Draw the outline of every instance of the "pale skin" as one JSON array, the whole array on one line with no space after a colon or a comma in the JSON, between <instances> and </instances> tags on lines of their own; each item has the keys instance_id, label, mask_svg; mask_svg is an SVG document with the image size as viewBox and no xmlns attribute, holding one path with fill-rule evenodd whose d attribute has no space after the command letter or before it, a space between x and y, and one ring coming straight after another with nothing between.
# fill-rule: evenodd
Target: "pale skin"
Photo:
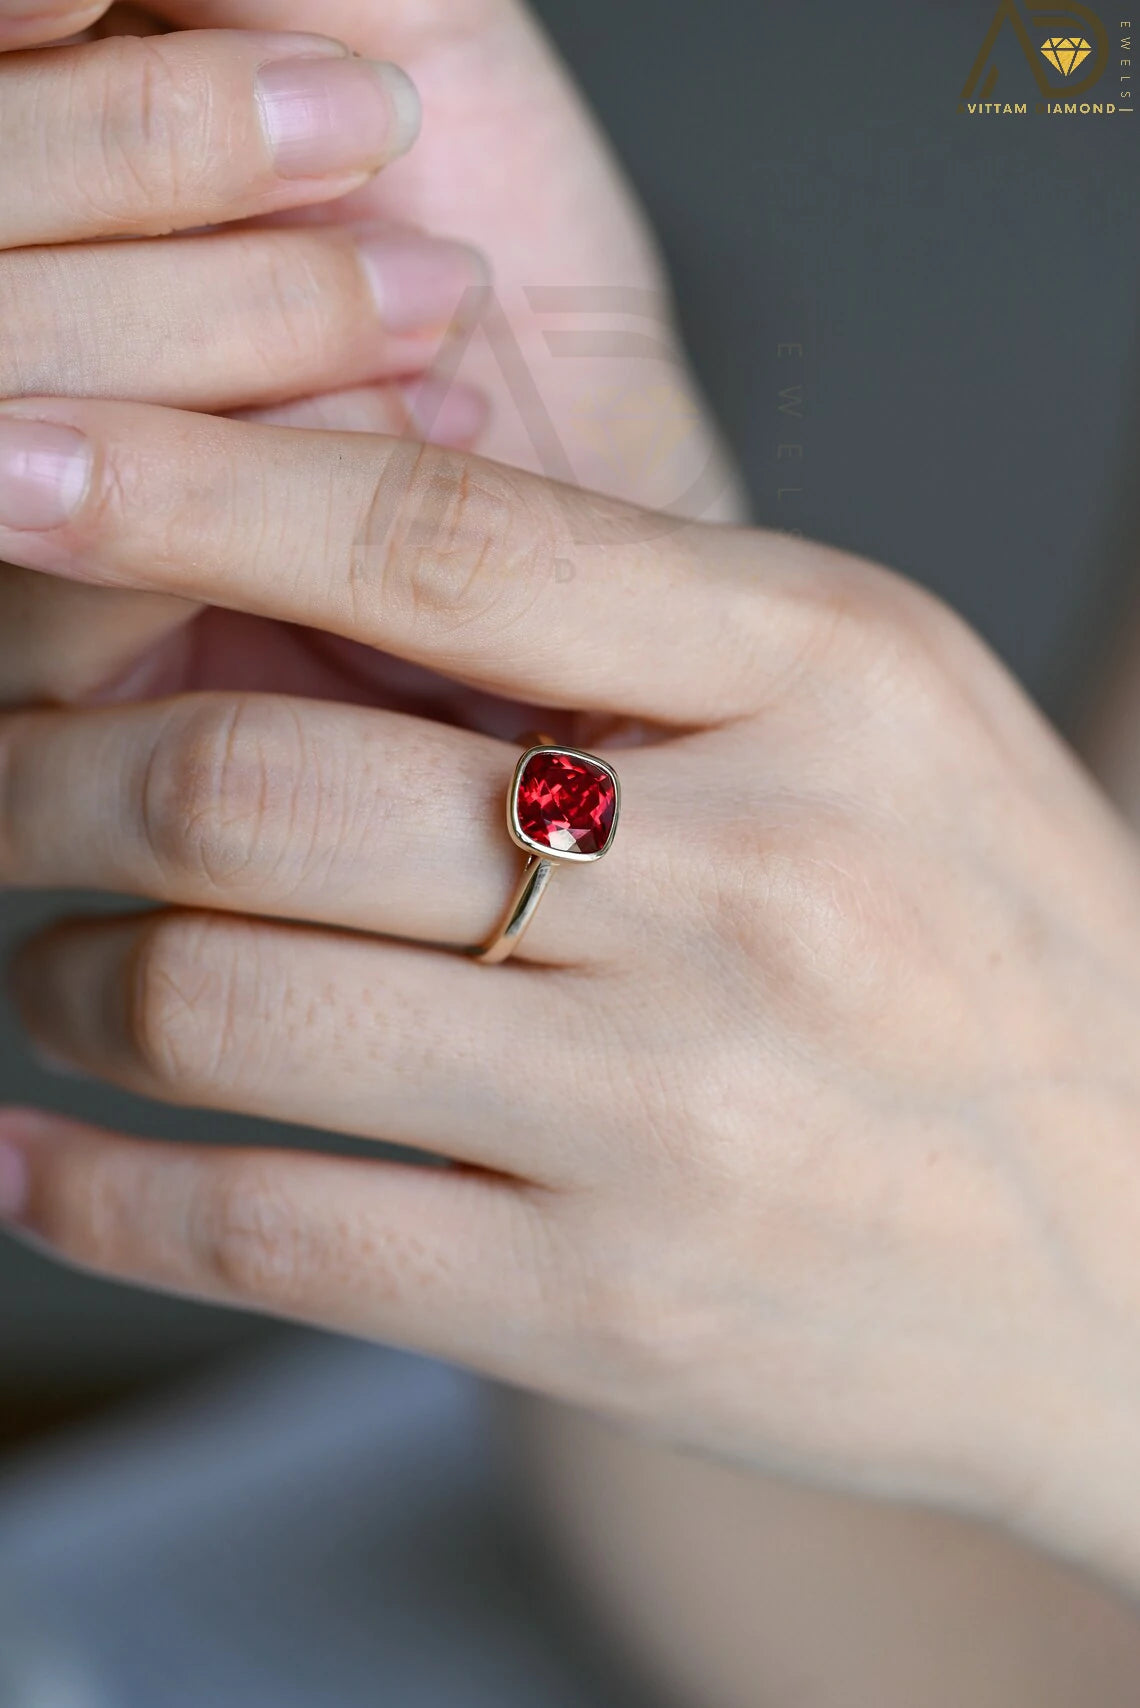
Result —
<instances>
[{"instance_id":1,"label":"pale skin","mask_svg":"<svg viewBox=\"0 0 1140 1708\"><path fill-rule=\"evenodd\" d=\"M646 392L659 421L662 363L606 352L566 361L552 345L552 333L606 331L596 310L535 310L529 287L623 287L636 305L618 323L672 346L668 293L650 233L576 92L523 9L508 0L394 0L380 9L361 0L189 0L163 14L193 33L104 42L3 61L4 196L20 195L6 231L0 208L0 296L8 329L0 395L78 392L200 409L269 411L272 419L391 432L404 430L483 453L652 504L672 502L712 465L705 514L731 519L741 513L715 432L679 359L668 369L681 426L676 453L643 472L613 465L602 430L616 400ZM44 695L69 701L130 677L130 688L243 681L346 694L377 677L377 661L357 652L331 669L326 646L303 649L274 629L206 617L208 645L196 646L192 606L130 595L95 602L10 572L0 583L0 693L11 703ZM338 60L348 48L385 70L386 89L361 73L328 99L343 128L318 135L319 159L338 158L338 171L300 180L295 142L286 180L275 171L257 90L265 63ZM508 336L507 359L519 351L541 402L524 414L504 379L502 350L482 329L472 342L457 386L416 391L471 292L491 277ZM0 49L59 38L103 12L99 0L79 13L50 3L33 21L0 7ZM76 241L270 215L275 226L130 246ZM48 87L67 90L80 115L47 146L27 115L46 113ZM159 23L114 11L97 28L157 30ZM407 78L431 112L419 135ZM402 330L388 324L394 302Z\"/></svg>"},{"instance_id":2,"label":"pale skin","mask_svg":"<svg viewBox=\"0 0 1140 1708\"><path fill-rule=\"evenodd\" d=\"M79 699L206 604L258 639L259 681L306 698L253 695L234 670L161 649L160 704L16 711L3 722L2 881L127 889L169 905L159 921L61 927L23 952L15 983L32 1037L59 1058L167 1100L277 1114L438 1151L465 1166L441 1174L370 1161L152 1147L42 1117L8 1116L9 1188L23 1227L71 1260L132 1278L420 1346L706 1452L853 1490L899 1494L986 1517L1136 1589L1140 1523L1127 1506L1135 1443L1134 1155L1140 1086L1130 1064L1140 999L1140 895L1135 848L1110 810L983 648L943 608L871 565L745 530L692 525L664 534L639 511L441 450L418 457L390 439L213 422L165 409L126 371L104 387L138 405L28 398L0 408L0 434L53 424L85 435L93 460L68 522L0 531L25 642L42 637L40 679L9 687L8 702ZM491 925L516 872L500 809L516 748L475 728L443 728L402 708L314 703L335 686L275 648L280 618L376 648L497 696L547 706L621 767L627 805L618 845L599 867L560 876L514 965L483 970L449 952ZM161 398L200 409L277 405L293 388L269 381L271 395ZM471 812L461 861L454 857L455 802ZM646 251L633 223L615 275ZM91 641L92 614L114 602L105 640ZM299 389L334 390L340 378L310 371ZM542 1096L551 1081L565 1103L552 1123ZM518 1071L518 1051L539 1052L543 1074ZM652 740L621 746L631 720Z\"/></svg>"},{"instance_id":3,"label":"pale skin","mask_svg":"<svg viewBox=\"0 0 1140 1708\"><path fill-rule=\"evenodd\" d=\"M1139 1529L1121 1519L1137 1437L1136 1119L1140 1100L1140 868L1133 840L1013 684L960 622L910 585L855 560L740 529L691 525L649 542L644 514L465 456L376 438L213 421L151 406L36 399L0 407L3 432L53 427L86 471L56 527L0 528L0 551L27 567L105 587L149 590L324 629L508 696L654 723L660 738L624 752L621 851L563 881L509 966L488 971L449 951L491 927L515 864L496 811L514 756L508 743L399 714L224 693L87 712L24 711L5 722L5 881L132 891L169 905L155 917L61 924L23 949L14 986L30 1034L57 1057L154 1097L311 1122L444 1153L466 1166L450 1173L355 1159L160 1148L33 1117L10 1117L5 1134L26 1168L23 1223L67 1255L103 1270L426 1349L747 1463L994 1516L1140 1586ZM456 859L455 801L476 803ZM568 591L552 567L569 552L578 572Z\"/></svg>"}]
</instances>

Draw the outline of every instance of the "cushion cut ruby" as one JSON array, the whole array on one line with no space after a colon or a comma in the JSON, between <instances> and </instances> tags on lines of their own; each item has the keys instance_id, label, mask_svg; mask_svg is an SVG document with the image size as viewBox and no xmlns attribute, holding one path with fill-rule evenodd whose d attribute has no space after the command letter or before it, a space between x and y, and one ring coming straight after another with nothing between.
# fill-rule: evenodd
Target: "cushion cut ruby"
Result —
<instances>
[{"instance_id":1,"label":"cushion cut ruby","mask_svg":"<svg viewBox=\"0 0 1140 1708\"><path fill-rule=\"evenodd\" d=\"M538 751L525 763L518 781L516 811L519 828L531 842L556 852L595 854L604 851L613 834L616 805L616 791L613 777L603 766L582 756Z\"/></svg>"}]
</instances>

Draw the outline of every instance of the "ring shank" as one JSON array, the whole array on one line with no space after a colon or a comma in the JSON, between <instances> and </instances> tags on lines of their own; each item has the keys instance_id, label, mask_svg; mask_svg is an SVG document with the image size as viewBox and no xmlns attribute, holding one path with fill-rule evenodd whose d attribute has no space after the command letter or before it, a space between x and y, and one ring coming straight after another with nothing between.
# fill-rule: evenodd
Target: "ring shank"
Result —
<instances>
[{"instance_id":1,"label":"ring shank","mask_svg":"<svg viewBox=\"0 0 1140 1708\"><path fill-rule=\"evenodd\" d=\"M539 901L554 872L556 861L533 854L527 861L514 894L499 926L486 943L470 951L473 958L483 964L495 964L506 959L517 945L535 912Z\"/></svg>"}]
</instances>

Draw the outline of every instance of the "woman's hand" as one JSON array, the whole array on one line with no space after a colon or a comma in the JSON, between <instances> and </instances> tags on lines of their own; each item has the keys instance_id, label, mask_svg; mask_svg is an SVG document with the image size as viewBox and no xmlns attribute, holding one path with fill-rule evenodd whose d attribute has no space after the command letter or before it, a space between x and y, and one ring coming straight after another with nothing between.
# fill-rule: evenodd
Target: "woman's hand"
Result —
<instances>
[{"instance_id":1,"label":"woman's hand","mask_svg":"<svg viewBox=\"0 0 1140 1708\"><path fill-rule=\"evenodd\" d=\"M388 218L465 239L488 257L495 286L495 311L483 320L461 372L491 398L493 415L479 450L509 464L661 508L673 506L714 519L735 519L736 493L714 429L681 356L667 283L654 239L605 138L524 0L287 0L161 0L160 10L181 25L327 31L368 57L394 60L408 71L423 99L426 123L416 149L398 169L355 193L345 205L312 211L306 218ZM688 90L672 91L679 123L686 122Z\"/></svg>"},{"instance_id":2,"label":"woman's hand","mask_svg":"<svg viewBox=\"0 0 1140 1708\"><path fill-rule=\"evenodd\" d=\"M419 101L414 86L397 66L355 58L339 43L317 35L207 30L102 39L0 56L0 394L81 393L217 410L282 408L289 400L320 392L346 426L358 418L377 430L399 432L411 418L448 443L471 444L484 422L486 405L469 387L450 390L445 406L423 378L470 287L486 279L484 264L466 245L375 221L290 228L236 224L196 235L157 235L258 219L301 205L337 201L411 146L419 126ZM82 598L0 565L0 704L49 697L76 699L106 683L156 640L183 626L193 607L167 600ZM77 20L63 5L40 11L37 27L44 40ZM0 46L27 38L31 25L0 8Z\"/></svg>"},{"instance_id":3,"label":"woman's hand","mask_svg":"<svg viewBox=\"0 0 1140 1708\"><path fill-rule=\"evenodd\" d=\"M1140 874L1134 846L1087 779L978 641L936 602L889 574L827 550L742 530L681 525L475 459L372 437L290 431L127 405L39 399L0 408L0 550L32 568L104 588L144 590L321 628L489 690L583 713L578 739L601 743L624 780L623 824L607 860L559 874L514 962L488 969L450 951L492 928L518 871L501 813L515 746L405 715L267 696L188 695L145 706L10 714L0 726L0 879L10 884L93 886L155 898L163 911L59 924L24 948L15 991L30 1034L51 1055L151 1097L294 1120L446 1155L450 1171L371 1159L140 1143L47 1115L7 1114L2 1179L9 1214L67 1259L119 1276L423 1348L711 1451L858 1489L894 1492L998 1517L1140 1585L1140 1412ZM657 738L622 748L623 720L651 720Z\"/></svg>"},{"instance_id":4,"label":"woman's hand","mask_svg":"<svg viewBox=\"0 0 1140 1708\"><path fill-rule=\"evenodd\" d=\"M249 407L291 423L398 433L469 447L645 502L726 518L740 514L735 485L675 340L666 285L650 238L604 142L526 8L512 0L452 0L442 9L414 0L388 0L382 9L348 0L316 10L305 0L187 0L160 9L185 26L245 25L259 34L215 31L111 41L0 61L0 75L26 95L10 106L12 131L49 161L52 192L82 209L65 234L162 231L279 209L272 230L243 228L206 236L0 253L0 304L12 301L0 339L0 395L80 392L218 411ZM0 703L138 697L202 686L255 687L390 704L423 705L485 723L490 714L423 671L413 678L361 649L334 649L306 631L229 618L182 601L45 586L42 578L0 567ZM287 177L269 170L254 77L258 54L342 56L330 74L368 94L375 80L326 39L263 33L317 28L376 60L406 65L426 94L427 122L418 147L392 171L298 178L295 137ZM344 90L335 99L339 127L317 139L325 157L352 142L371 163L375 127L364 123ZM39 10L36 41L73 30L103 9L59 0ZM4 241L4 196L36 218L41 196L16 173L0 184L0 246ZM114 9L98 28L157 33L158 20ZM64 86L85 91L78 128L47 97ZM467 290L487 275L459 235L490 256L494 295ZM27 26L0 15L0 47L29 39ZM444 346L443 371L430 375L447 324L460 335Z\"/></svg>"}]
</instances>

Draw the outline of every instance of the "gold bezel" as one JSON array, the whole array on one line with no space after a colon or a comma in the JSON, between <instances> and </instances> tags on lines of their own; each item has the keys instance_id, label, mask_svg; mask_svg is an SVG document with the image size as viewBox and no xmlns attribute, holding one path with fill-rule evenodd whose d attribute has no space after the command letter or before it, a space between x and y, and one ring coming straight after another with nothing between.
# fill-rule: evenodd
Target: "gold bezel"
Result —
<instances>
[{"instance_id":1,"label":"gold bezel","mask_svg":"<svg viewBox=\"0 0 1140 1708\"><path fill-rule=\"evenodd\" d=\"M527 853L541 858L568 863L590 863L604 857L612 847L619 821L621 805L621 786L617 773L609 763L593 753L556 743L538 743L526 749L517 761L506 803L507 829L514 843ZM531 839L519 825L517 812L519 788L524 770L532 758L539 753L550 755L565 755L603 770L614 784L614 814L608 837L602 849L588 853L550 848Z\"/></svg>"}]
</instances>

